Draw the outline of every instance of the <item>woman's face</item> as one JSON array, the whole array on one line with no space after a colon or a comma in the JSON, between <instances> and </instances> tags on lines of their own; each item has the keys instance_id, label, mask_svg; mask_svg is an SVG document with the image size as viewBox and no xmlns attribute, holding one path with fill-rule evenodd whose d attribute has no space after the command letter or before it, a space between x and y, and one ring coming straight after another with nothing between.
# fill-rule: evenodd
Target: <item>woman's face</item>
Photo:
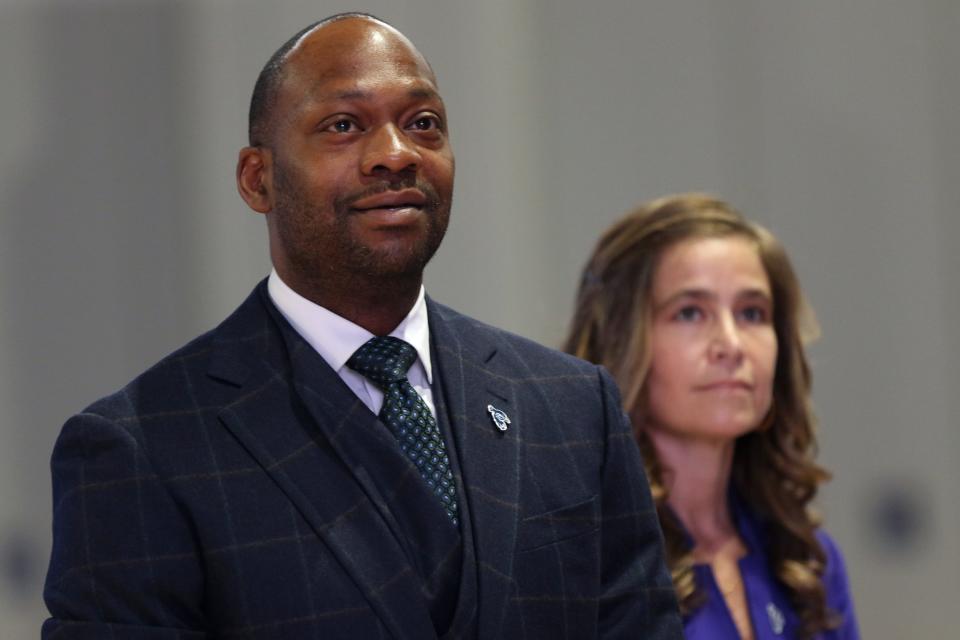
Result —
<instances>
[{"instance_id":1,"label":"woman's face","mask_svg":"<svg viewBox=\"0 0 960 640\"><path fill-rule=\"evenodd\" d=\"M777 340L773 323L773 301L769 281L754 244L741 236L690 238L669 247L661 254L652 285L651 364L645 387L648 413L646 419L647 427L685 438L716 440L731 440L756 428L770 409L777 350Z\"/></svg>"}]
</instances>

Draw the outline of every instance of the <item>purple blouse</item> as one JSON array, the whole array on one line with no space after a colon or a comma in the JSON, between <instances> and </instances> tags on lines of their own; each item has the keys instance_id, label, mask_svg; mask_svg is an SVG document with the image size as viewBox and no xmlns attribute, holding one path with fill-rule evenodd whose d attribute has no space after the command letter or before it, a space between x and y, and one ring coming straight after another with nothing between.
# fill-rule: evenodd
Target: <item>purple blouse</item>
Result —
<instances>
[{"instance_id":1,"label":"purple blouse","mask_svg":"<svg viewBox=\"0 0 960 640\"><path fill-rule=\"evenodd\" d=\"M766 560L762 527L734 500L734 518L749 553L739 561L750 616L756 640L783 640L796 638L797 619L784 589L775 578ZM859 640L859 634L843 558L837 545L824 531L818 530L816 535L826 554L826 563L824 577L827 605L841 620L840 627L817 635L817 640ZM696 582L706 594L706 603L684 619L686 640L739 640L739 634L708 564L697 564L694 568Z\"/></svg>"}]
</instances>

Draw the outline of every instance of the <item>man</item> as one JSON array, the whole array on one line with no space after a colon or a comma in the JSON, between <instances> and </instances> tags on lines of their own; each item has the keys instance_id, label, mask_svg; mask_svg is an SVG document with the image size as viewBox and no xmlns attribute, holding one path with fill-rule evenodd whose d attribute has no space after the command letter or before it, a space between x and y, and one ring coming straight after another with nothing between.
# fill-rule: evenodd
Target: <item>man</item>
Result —
<instances>
[{"instance_id":1,"label":"man","mask_svg":"<svg viewBox=\"0 0 960 640\"><path fill-rule=\"evenodd\" d=\"M479 323L425 298L420 277L446 230L455 171L443 104L429 64L402 34L373 16L343 13L307 28L278 50L260 75L251 105L250 146L241 151L236 174L240 194L251 208L266 215L274 271L223 324L171 355L121 390L68 421L54 451L54 548L44 596L52 615L43 628L44 638L509 638L680 637L680 626L650 495L616 392L606 372Z\"/></svg>"}]
</instances>

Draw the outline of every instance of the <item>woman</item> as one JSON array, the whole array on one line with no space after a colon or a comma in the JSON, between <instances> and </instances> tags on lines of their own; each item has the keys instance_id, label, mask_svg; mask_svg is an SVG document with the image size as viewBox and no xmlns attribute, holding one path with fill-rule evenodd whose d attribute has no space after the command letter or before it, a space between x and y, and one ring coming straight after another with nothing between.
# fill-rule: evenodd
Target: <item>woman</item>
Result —
<instances>
[{"instance_id":1,"label":"woman","mask_svg":"<svg viewBox=\"0 0 960 640\"><path fill-rule=\"evenodd\" d=\"M566 351L607 367L617 379L643 455L665 537L667 555L688 638L816 638L833 640L859 638L841 555L808 508L819 486L829 475L814 463L814 421L809 400L811 377L803 346L817 331L784 248L768 231L750 222L724 202L705 195L687 194L649 202L615 224L602 236L583 274Z\"/></svg>"}]
</instances>

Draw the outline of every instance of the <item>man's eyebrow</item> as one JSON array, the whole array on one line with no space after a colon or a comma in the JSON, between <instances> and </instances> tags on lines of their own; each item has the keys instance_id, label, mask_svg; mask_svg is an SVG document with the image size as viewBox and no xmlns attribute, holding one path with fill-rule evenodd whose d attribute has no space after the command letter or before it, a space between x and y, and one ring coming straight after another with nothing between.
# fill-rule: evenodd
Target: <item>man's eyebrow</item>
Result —
<instances>
[{"instance_id":1,"label":"man's eyebrow","mask_svg":"<svg viewBox=\"0 0 960 640\"><path fill-rule=\"evenodd\" d=\"M330 92L318 91L314 94L319 98L331 100L372 100L374 93L360 89L349 89L346 90ZM408 96L412 98L423 99L434 99L441 100L440 95L436 90L422 87L415 87L408 90Z\"/></svg>"},{"instance_id":2,"label":"man's eyebrow","mask_svg":"<svg viewBox=\"0 0 960 640\"><path fill-rule=\"evenodd\" d=\"M413 88L407 93L412 97L426 99L436 99L440 100L441 97L437 90L432 89L419 87L420 88Z\"/></svg>"},{"instance_id":3,"label":"man's eyebrow","mask_svg":"<svg viewBox=\"0 0 960 640\"><path fill-rule=\"evenodd\" d=\"M318 96L334 100L356 100L369 99L371 94L365 91L357 89L352 90L347 90L329 93L322 92L318 92Z\"/></svg>"}]
</instances>

